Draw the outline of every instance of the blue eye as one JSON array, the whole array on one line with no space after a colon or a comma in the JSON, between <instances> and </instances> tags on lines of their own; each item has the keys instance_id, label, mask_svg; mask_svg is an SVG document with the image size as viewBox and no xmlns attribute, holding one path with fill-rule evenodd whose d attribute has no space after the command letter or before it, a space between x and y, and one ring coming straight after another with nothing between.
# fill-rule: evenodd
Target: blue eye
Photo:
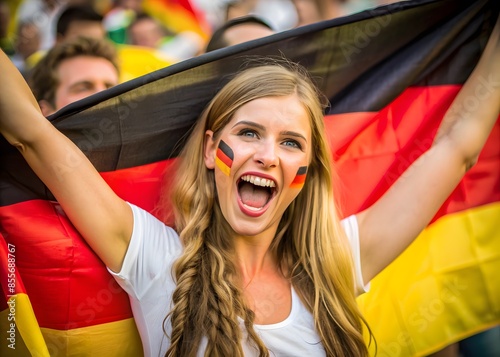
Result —
<instances>
[{"instance_id":1,"label":"blue eye","mask_svg":"<svg viewBox=\"0 0 500 357\"><path fill-rule=\"evenodd\" d=\"M258 137L257 133L253 130L248 129L244 129L239 132L238 135L247 138L256 138Z\"/></svg>"},{"instance_id":2,"label":"blue eye","mask_svg":"<svg viewBox=\"0 0 500 357\"><path fill-rule=\"evenodd\" d=\"M302 147L299 142L298 142L294 140L288 140L284 141L283 145L290 147L301 149L302 149Z\"/></svg>"}]
</instances>

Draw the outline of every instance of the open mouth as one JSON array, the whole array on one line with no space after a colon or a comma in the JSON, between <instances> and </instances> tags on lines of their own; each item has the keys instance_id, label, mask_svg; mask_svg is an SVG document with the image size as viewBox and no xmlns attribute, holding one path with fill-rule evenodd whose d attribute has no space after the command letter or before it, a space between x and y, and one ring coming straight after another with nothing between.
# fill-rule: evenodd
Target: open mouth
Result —
<instances>
[{"instance_id":1,"label":"open mouth","mask_svg":"<svg viewBox=\"0 0 500 357\"><path fill-rule=\"evenodd\" d=\"M261 177L252 175L243 175L239 180L237 184L238 187L238 191L241 202L246 209L257 212L261 210L269 203L276 193L276 185L275 181Z\"/></svg>"}]
</instances>

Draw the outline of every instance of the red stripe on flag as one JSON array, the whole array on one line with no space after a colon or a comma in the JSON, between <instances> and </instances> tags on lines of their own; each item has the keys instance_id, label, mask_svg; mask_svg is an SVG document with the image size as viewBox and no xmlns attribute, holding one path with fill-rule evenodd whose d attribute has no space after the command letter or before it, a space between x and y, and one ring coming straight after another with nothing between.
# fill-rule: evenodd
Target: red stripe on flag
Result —
<instances>
[{"instance_id":1,"label":"red stripe on flag","mask_svg":"<svg viewBox=\"0 0 500 357\"><path fill-rule=\"evenodd\" d=\"M303 186L305 181L305 176L307 175L300 175L302 176L297 176L291 184L290 187L294 188L298 188Z\"/></svg>"},{"instance_id":2,"label":"red stripe on flag","mask_svg":"<svg viewBox=\"0 0 500 357\"><path fill-rule=\"evenodd\" d=\"M303 186L306 178L307 172L307 167L305 166L299 168L295 177L293 181L290 186L296 188Z\"/></svg>"},{"instance_id":3,"label":"red stripe on flag","mask_svg":"<svg viewBox=\"0 0 500 357\"><path fill-rule=\"evenodd\" d=\"M352 113L326 116L325 122L335 160L339 179L336 185L336 191L345 215L358 212L370 206L384 193L415 159L419 157L431 144L444 114L461 87L454 85L445 86L415 87L407 89L389 105L378 113ZM465 176L457 188L443 205L435 218L451 213L493 202L500 201L500 131L499 121L497 122L483 150L477 163Z\"/></svg>"},{"instance_id":4,"label":"red stripe on flag","mask_svg":"<svg viewBox=\"0 0 500 357\"><path fill-rule=\"evenodd\" d=\"M101 175L111 188L113 188L114 192L123 199L153 213L157 212L161 193L166 194L166 190L171 186L175 167L175 159L169 159L150 164L119 170L107 172L102 172Z\"/></svg>"},{"instance_id":5,"label":"red stripe on flag","mask_svg":"<svg viewBox=\"0 0 500 357\"><path fill-rule=\"evenodd\" d=\"M233 160L226 155L221 149L222 148L218 148L217 151L216 155L229 169L232 165Z\"/></svg>"},{"instance_id":6,"label":"red stripe on flag","mask_svg":"<svg viewBox=\"0 0 500 357\"><path fill-rule=\"evenodd\" d=\"M128 296L117 284L113 277L108 273L105 266L84 241L66 217L57 203L40 200L33 200L0 208L0 216L6 241L16 247L16 269L22 278L26 292L29 296L40 326L62 330L84 327L110 322L132 317Z\"/></svg>"}]
</instances>

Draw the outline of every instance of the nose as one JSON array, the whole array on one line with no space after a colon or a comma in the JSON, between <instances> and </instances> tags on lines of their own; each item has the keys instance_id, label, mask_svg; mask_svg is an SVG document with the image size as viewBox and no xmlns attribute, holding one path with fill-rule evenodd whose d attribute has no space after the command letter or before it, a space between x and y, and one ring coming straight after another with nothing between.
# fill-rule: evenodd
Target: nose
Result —
<instances>
[{"instance_id":1,"label":"nose","mask_svg":"<svg viewBox=\"0 0 500 357\"><path fill-rule=\"evenodd\" d=\"M274 167L278 166L279 162L279 156L278 156L276 144L270 141L264 141L260 143L260 144L254 155L254 160L262 165L267 168Z\"/></svg>"}]
</instances>

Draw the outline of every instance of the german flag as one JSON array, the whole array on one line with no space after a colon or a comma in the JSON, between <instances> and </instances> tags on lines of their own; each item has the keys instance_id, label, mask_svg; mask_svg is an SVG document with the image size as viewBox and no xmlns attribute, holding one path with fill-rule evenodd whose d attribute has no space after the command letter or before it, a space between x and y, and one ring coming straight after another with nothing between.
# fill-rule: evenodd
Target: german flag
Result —
<instances>
[{"instance_id":1,"label":"german flag","mask_svg":"<svg viewBox=\"0 0 500 357\"><path fill-rule=\"evenodd\" d=\"M17 356L30 355L30 351L37 351L37 356L50 356L42 335L20 275L17 269L16 256L16 247L12 244L7 244L3 236L0 233L0 273L2 289L6 299L2 301L2 305L0 315L3 337L2 346L10 350L12 354Z\"/></svg>"},{"instance_id":2,"label":"german flag","mask_svg":"<svg viewBox=\"0 0 500 357\"><path fill-rule=\"evenodd\" d=\"M219 146L216 153L216 161L215 161L217 166L222 172L228 176L230 175L230 170L234 158L234 154L232 150L225 142L221 140L219 144Z\"/></svg>"},{"instance_id":3,"label":"german flag","mask_svg":"<svg viewBox=\"0 0 500 357\"><path fill-rule=\"evenodd\" d=\"M174 163L188 133L210 99L251 56L284 56L307 67L321 90L331 101L325 120L339 177L335 188L345 215L361 211L377 200L418 156L429 147L446 110L475 66L498 16L500 3L494 0L410 0L341 18L314 24L202 55L125 83L68 106L48 119L82 149L118 195L162 218L165 213L156 209L162 187L168 187ZM378 342L378 356L421 356L438 350L444 346L500 323L500 231L497 223L500 216L500 128L498 121L476 165L470 170L441 208L429 226L399 258L373 280L370 292L360 297L359 302ZM34 355L69 356L141 356L141 346L126 294L120 290L103 265L75 230L52 195L28 167L17 151L5 142L0 142L0 232L5 240L2 264L7 261L8 247L15 247L15 270L24 289L15 292L15 296L25 296L31 304L16 304L16 346L23 346ZM1 302L0 331L8 331L9 293L8 268L0 270L5 300ZM14 350L1 343L1 356L17 356L20 350ZM25 333L25 315L30 326L39 333Z\"/></svg>"},{"instance_id":4,"label":"german flag","mask_svg":"<svg viewBox=\"0 0 500 357\"><path fill-rule=\"evenodd\" d=\"M294 188L300 188L304 185L306 177L307 171L307 166L302 166L304 167L299 167L299 168L295 177L291 184L291 187Z\"/></svg>"}]
</instances>

